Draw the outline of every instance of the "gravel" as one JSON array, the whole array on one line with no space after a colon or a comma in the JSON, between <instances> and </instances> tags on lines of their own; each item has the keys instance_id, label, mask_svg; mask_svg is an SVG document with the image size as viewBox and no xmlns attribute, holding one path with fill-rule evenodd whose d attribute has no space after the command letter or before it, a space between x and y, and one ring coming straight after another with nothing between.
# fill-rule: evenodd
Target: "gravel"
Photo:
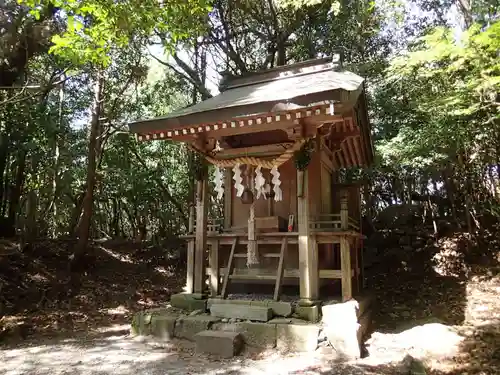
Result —
<instances>
[{"instance_id":1,"label":"gravel","mask_svg":"<svg viewBox=\"0 0 500 375\"><path fill-rule=\"evenodd\" d=\"M159 375L167 374L172 375L189 374L193 375L232 374L237 375L289 374L293 373L310 374L319 374L329 370L324 358L314 354L281 355L277 352L257 353L248 352L244 355L230 360L219 360L194 353L193 344L185 341L174 341L168 344L164 344L143 338L133 338L123 335L112 335L107 337L79 338L25 342L16 347L3 348L0 352L0 375L18 375L22 374L39 375L60 375L64 374L87 375L97 375L114 374L127 375L150 374Z\"/></svg>"}]
</instances>

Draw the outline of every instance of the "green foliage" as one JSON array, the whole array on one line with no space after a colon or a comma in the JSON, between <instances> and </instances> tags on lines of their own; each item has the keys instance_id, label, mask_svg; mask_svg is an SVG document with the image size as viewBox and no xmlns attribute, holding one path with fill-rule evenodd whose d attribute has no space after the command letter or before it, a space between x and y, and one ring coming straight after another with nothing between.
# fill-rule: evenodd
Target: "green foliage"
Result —
<instances>
[{"instance_id":1,"label":"green foliage","mask_svg":"<svg viewBox=\"0 0 500 375\"><path fill-rule=\"evenodd\" d=\"M443 163L460 149L464 148L473 153L478 153L487 158L490 153L488 144L498 133L498 96L500 85L500 65L497 54L500 47L500 22L496 22L484 31L476 24L461 35L459 39L455 39L453 30L441 27L420 39L409 53L394 60L389 70L387 80L379 95L380 100L390 100L397 103L409 115L400 125L397 135L382 143L380 149L385 158L396 160L412 165L427 165L437 162Z\"/></svg>"},{"instance_id":2,"label":"green foliage","mask_svg":"<svg viewBox=\"0 0 500 375\"><path fill-rule=\"evenodd\" d=\"M60 17L66 21L66 26L64 32L53 37L53 45L50 51L78 65L89 62L96 65L108 66L111 62L110 52L115 48L121 48L139 40L147 40L157 32L167 34L169 39L164 39L170 46L199 32L205 18L210 9L209 1L203 0L185 0L179 1L173 0L161 2L153 0L133 0L123 1L105 0L101 1L91 0L49 0L52 5L60 9ZM47 1L37 0L18 0L30 8L35 17L39 16L41 7L47 6Z\"/></svg>"}]
</instances>

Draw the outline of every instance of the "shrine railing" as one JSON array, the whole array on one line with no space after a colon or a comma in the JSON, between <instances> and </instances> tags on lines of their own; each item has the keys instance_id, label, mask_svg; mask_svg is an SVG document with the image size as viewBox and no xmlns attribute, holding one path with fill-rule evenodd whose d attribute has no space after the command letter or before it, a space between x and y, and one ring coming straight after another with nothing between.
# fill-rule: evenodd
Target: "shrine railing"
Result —
<instances>
[{"instance_id":1,"label":"shrine railing","mask_svg":"<svg viewBox=\"0 0 500 375\"><path fill-rule=\"evenodd\" d=\"M322 214L317 216L310 218L310 229L313 231L321 232L340 231L344 231L348 230L359 231L359 227L358 222L354 219L344 214Z\"/></svg>"},{"instance_id":2,"label":"shrine railing","mask_svg":"<svg viewBox=\"0 0 500 375\"><path fill-rule=\"evenodd\" d=\"M358 232L360 229L358 221L353 218L346 215L338 214L322 214L317 216L311 217L309 222L310 228L313 232L326 232L345 231L349 230ZM208 219L207 226L207 233L220 233L228 231L233 232L246 231L246 226L236 227L232 227L226 231L224 228L224 218L217 218L213 219ZM196 220L193 220L193 228L192 232L194 232L196 225Z\"/></svg>"}]
</instances>

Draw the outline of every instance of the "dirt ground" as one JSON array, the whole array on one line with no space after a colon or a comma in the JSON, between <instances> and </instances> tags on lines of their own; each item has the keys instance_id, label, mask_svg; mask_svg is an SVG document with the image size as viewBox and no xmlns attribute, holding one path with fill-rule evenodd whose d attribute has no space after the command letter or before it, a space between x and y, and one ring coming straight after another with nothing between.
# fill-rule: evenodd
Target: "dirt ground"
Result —
<instances>
[{"instance_id":1,"label":"dirt ground","mask_svg":"<svg viewBox=\"0 0 500 375\"><path fill-rule=\"evenodd\" d=\"M161 247L116 242L97 245L93 254L95 266L84 270L79 291L73 292L65 287L68 277L66 266L67 243L40 243L32 249L32 253L9 255L0 259L1 304L2 314L0 321L0 375L37 374L251 374L400 374L407 370L407 363L404 359L407 354L422 360L430 374L440 375L471 374L500 374L500 273L487 269L461 277L443 276L431 269L412 270L407 267L395 268L394 264L378 269L369 276L368 284L377 297L374 331L366 344L368 356L357 361L343 364L333 362L331 354L322 350L307 354L285 354L272 351L258 353L249 351L231 360L221 360L195 354L191 343L176 341L167 344L128 336L128 324L133 313L144 308L161 306L172 292L178 291L184 277L177 260Z\"/></svg>"}]
</instances>

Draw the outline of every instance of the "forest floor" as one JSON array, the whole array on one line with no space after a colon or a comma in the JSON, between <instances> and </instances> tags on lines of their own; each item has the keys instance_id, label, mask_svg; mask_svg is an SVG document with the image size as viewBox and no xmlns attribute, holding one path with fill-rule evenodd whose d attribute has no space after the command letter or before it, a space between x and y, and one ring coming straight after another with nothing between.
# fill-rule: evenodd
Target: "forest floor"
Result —
<instances>
[{"instance_id":1,"label":"forest floor","mask_svg":"<svg viewBox=\"0 0 500 375\"><path fill-rule=\"evenodd\" d=\"M27 252L19 253L13 245L3 241L0 250L0 375L31 374L199 374L399 374L408 367L404 359L407 354L422 360L431 375L471 374L500 374L500 273L498 268L478 267L464 275L443 276L439 269L420 267L426 250L419 251L414 260L417 268L405 261L382 262L372 267L367 284L376 294L377 304L373 334L367 342L368 356L357 361L342 364L333 362L328 355L319 351L311 354L284 354L272 351L258 353L249 351L231 360L220 360L194 354L192 344L176 341L166 344L127 336L133 312L164 304L170 294L180 289L185 278L176 256L170 259L162 246L148 246L122 241L96 243L88 268L83 270L79 292L68 290L68 255L73 244L69 241L39 241ZM446 252L457 243L449 240L432 247L434 252Z\"/></svg>"}]
</instances>

